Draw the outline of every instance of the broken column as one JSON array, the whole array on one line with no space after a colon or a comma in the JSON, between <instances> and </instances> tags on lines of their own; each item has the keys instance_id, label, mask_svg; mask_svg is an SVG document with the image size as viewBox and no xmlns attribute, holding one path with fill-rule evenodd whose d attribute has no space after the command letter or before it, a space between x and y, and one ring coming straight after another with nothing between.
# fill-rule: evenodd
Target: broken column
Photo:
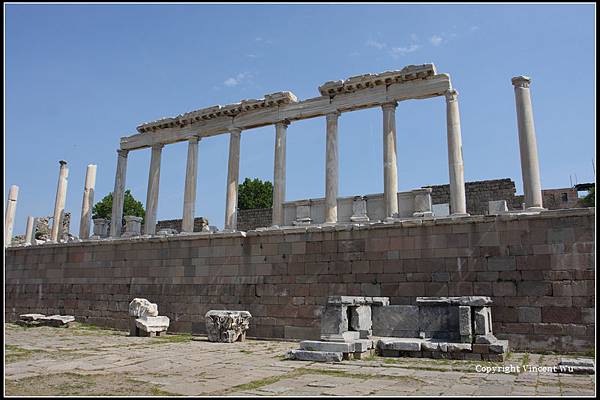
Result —
<instances>
[{"instance_id":1,"label":"broken column","mask_svg":"<svg viewBox=\"0 0 600 400\"><path fill-rule=\"evenodd\" d=\"M249 323L252 316L248 311L211 310L210 310L205 314L206 325L206 329L209 341L214 342L222 342L231 343L237 341L245 341L247 331L249 327Z\"/></svg>"},{"instance_id":2,"label":"broken column","mask_svg":"<svg viewBox=\"0 0 600 400\"><path fill-rule=\"evenodd\" d=\"M239 173L240 146L241 134L241 129L237 128L230 129L229 157L228 162L228 169L226 197L226 209L224 229L226 231L235 231L237 228L237 199L238 195Z\"/></svg>"},{"instance_id":3,"label":"broken column","mask_svg":"<svg viewBox=\"0 0 600 400\"><path fill-rule=\"evenodd\" d=\"M158 316L158 309L157 304L149 302L147 299L141 298L134 298L129 305L129 314L132 318L130 322L130 336L144 336L149 337L165 335L170 322L169 318L165 316Z\"/></svg>"},{"instance_id":4,"label":"broken column","mask_svg":"<svg viewBox=\"0 0 600 400\"><path fill-rule=\"evenodd\" d=\"M82 205L82 208L80 222L79 239L88 239L90 235L91 212L94 204L94 192L97 166L95 165L91 164L87 166Z\"/></svg>"},{"instance_id":5,"label":"broken column","mask_svg":"<svg viewBox=\"0 0 600 400\"><path fill-rule=\"evenodd\" d=\"M515 94L519 141L521 164L525 203L528 210L536 211L543 210L541 181L540 177L536 138L533 116L532 106L529 87L531 79L525 76L518 76L512 78Z\"/></svg>"},{"instance_id":6,"label":"broken column","mask_svg":"<svg viewBox=\"0 0 600 400\"><path fill-rule=\"evenodd\" d=\"M16 210L16 206L18 195L19 187L13 184L10 189L8 198L6 211L5 216L5 246L9 246L11 244Z\"/></svg>"},{"instance_id":7,"label":"broken column","mask_svg":"<svg viewBox=\"0 0 600 400\"><path fill-rule=\"evenodd\" d=\"M28 216L27 221L25 237L25 244L27 245L31 245L34 241L35 240L34 233L34 219L32 216Z\"/></svg>"},{"instance_id":8,"label":"broken column","mask_svg":"<svg viewBox=\"0 0 600 400\"><path fill-rule=\"evenodd\" d=\"M62 227L66 197L68 172L67 162L63 160L59 161L60 169L55 202L55 206L53 216L53 224L52 226L50 240L54 242L58 241L59 234Z\"/></svg>"},{"instance_id":9,"label":"broken column","mask_svg":"<svg viewBox=\"0 0 600 400\"><path fill-rule=\"evenodd\" d=\"M149 172L147 195L146 205L144 233L147 235L154 235L156 231L157 213L159 192L160 176L161 153L164 146L163 144L156 144L152 146L151 155L151 160Z\"/></svg>"},{"instance_id":10,"label":"broken column","mask_svg":"<svg viewBox=\"0 0 600 400\"><path fill-rule=\"evenodd\" d=\"M182 223L182 232L186 232L190 233L194 231L194 220L196 196L197 176L198 154L199 137L194 136L188 140L188 147L186 171L184 195L184 199Z\"/></svg>"}]
</instances>

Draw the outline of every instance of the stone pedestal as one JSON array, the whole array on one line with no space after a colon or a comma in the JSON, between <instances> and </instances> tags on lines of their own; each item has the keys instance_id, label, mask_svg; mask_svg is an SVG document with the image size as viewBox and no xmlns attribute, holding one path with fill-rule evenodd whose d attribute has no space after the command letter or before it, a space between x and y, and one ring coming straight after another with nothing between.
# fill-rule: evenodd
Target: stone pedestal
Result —
<instances>
[{"instance_id":1,"label":"stone pedestal","mask_svg":"<svg viewBox=\"0 0 600 400\"><path fill-rule=\"evenodd\" d=\"M310 202L308 201L296 206L296 219L291 223L295 226L301 226L310 225L312 221L310 214Z\"/></svg>"},{"instance_id":2,"label":"stone pedestal","mask_svg":"<svg viewBox=\"0 0 600 400\"><path fill-rule=\"evenodd\" d=\"M418 217L429 217L433 216L432 208L431 195L432 188L425 188L412 191L414 195L414 209L413 216Z\"/></svg>"},{"instance_id":3,"label":"stone pedestal","mask_svg":"<svg viewBox=\"0 0 600 400\"><path fill-rule=\"evenodd\" d=\"M205 315L206 323L206 329L209 341L214 342L222 342L231 343L237 341L244 341L246 336L246 332L249 327L249 323L252 316L248 311L209 310Z\"/></svg>"},{"instance_id":4,"label":"stone pedestal","mask_svg":"<svg viewBox=\"0 0 600 400\"><path fill-rule=\"evenodd\" d=\"M125 216L124 218L126 222L125 231L122 236L126 237L141 236L141 229L142 217L130 216Z\"/></svg>"},{"instance_id":5,"label":"stone pedestal","mask_svg":"<svg viewBox=\"0 0 600 400\"><path fill-rule=\"evenodd\" d=\"M351 222L368 222L369 218L367 214L367 206L366 199L361 196L356 196L353 200L352 207L352 211Z\"/></svg>"},{"instance_id":6,"label":"stone pedestal","mask_svg":"<svg viewBox=\"0 0 600 400\"><path fill-rule=\"evenodd\" d=\"M95 218L97 219L93 219L93 233L94 237L103 238L104 238L108 237L108 233L110 221L106 219L102 218Z\"/></svg>"}]
</instances>

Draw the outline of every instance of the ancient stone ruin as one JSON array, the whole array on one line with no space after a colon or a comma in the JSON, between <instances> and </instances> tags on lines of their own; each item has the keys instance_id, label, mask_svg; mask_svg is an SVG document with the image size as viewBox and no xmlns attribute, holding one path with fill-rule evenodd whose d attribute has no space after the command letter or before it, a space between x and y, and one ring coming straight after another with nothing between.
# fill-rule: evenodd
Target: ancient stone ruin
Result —
<instances>
[{"instance_id":1,"label":"ancient stone ruin","mask_svg":"<svg viewBox=\"0 0 600 400\"><path fill-rule=\"evenodd\" d=\"M214 342L223 342L230 343L238 341L245 341L247 331L249 327L251 316L250 312L246 311L211 310L210 310L205 314L206 325L206 329L209 341Z\"/></svg>"},{"instance_id":2,"label":"ancient stone ruin","mask_svg":"<svg viewBox=\"0 0 600 400\"><path fill-rule=\"evenodd\" d=\"M158 316L158 309L157 304L149 302L147 299L139 298L134 298L129 305L129 314L132 318L130 321L130 336L144 336L149 337L166 335L166 332L169 326L170 321L168 317L164 316Z\"/></svg>"},{"instance_id":3,"label":"ancient stone ruin","mask_svg":"<svg viewBox=\"0 0 600 400\"><path fill-rule=\"evenodd\" d=\"M321 318L321 341L301 341L299 350L291 350L286 356L291 359L314 361L340 361L352 357L360 359L371 349L376 349L378 354L387 357L418 357L502 361L508 349L508 340L497 340L492 331L491 298L483 296L444 297L418 297L415 305L390 305L388 297L336 296L330 296Z\"/></svg>"},{"instance_id":4,"label":"ancient stone ruin","mask_svg":"<svg viewBox=\"0 0 600 400\"><path fill-rule=\"evenodd\" d=\"M46 316L43 314L29 313L31 314L21 314L18 321L15 322L19 325L30 327L44 326L57 327L70 327L75 320L74 316L60 315L56 315Z\"/></svg>"}]
</instances>

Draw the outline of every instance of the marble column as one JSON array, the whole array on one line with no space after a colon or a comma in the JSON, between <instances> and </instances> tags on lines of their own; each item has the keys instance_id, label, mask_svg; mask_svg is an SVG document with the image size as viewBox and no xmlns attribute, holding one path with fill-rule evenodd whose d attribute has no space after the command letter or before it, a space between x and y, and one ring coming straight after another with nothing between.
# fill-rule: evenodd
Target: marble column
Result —
<instances>
[{"instance_id":1,"label":"marble column","mask_svg":"<svg viewBox=\"0 0 600 400\"><path fill-rule=\"evenodd\" d=\"M339 179L338 170L339 163L338 158L338 126L339 112L334 112L326 115L326 168L325 191L325 223L337 223L337 203Z\"/></svg>"},{"instance_id":2,"label":"marble column","mask_svg":"<svg viewBox=\"0 0 600 400\"><path fill-rule=\"evenodd\" d=\"M241 134L241 129L237 128L230 129L229 157L228 164L227 191L226 198L226 208L224 230L231 231L235 231L237 228L237 199L238 195L239 173L240 144Z\"/></svg>"},{"instance_id":3,"label":"marble column","mask_svg":"<svg viewBox=\"0 0 600 400\"><path fill-rule=\"evenodd\" d=\"M5 216L5 241L4 239L5 246L9 246L12 241L12 236L14 224L19 187L13 184L10 188Z\"/></svg>"},{"instance_id":4,"label":"marble column","mask_svg":"<svg viewBox=\"0 0 600 400\"><path fill-rule=\"evenodd\" d=\"M464 216L468 215L466 209L466 201L464 175L464 168L462 152L462 146L460 116L458 102L458 92L454 89L450 89L445 93L446 103L448 159L449 171L450 207L451 215L458 216Z\"/></svg>"},{"instance_id":5,"label":"marble column","mask_svg":"<svg viewBox=\"0 0 600 400\"><path fill-rule=\"evenodd\" d=\"M397 195L398 189L397 166L396 134L395 111L397 106L397 102L392 102L382 105L383 115L383 145L384 177L384 192L385 218L396 217L398 213L398 200Z\"/></svg>"},{"instance_id":6,"label":"marble column","mask_svg":"<svg viewBox=\"0 0 600 400\"><path fill-rule=\"evenodd\" d=\"M28 216L27 221L25 237L25 244L27 245L31 245L35 239L33 230L34 224L34 217L30 216Z\"/></svg>"},{"instance_id":7,"label":"marble column","mask_svg":"<svg viewBox=\"0 0 600 400\"><path fill-rule=\"evenodd\" d=\"M56 242L59 240L59 236L62 232L62 224L64 217L64 212L67 188L68 171L67 162L61 159L60 164L60 169L55 202L55 206L53 216L53 222L50 240Z\"/></svg>"},{"instance_id":8,"label":"marble column","mask_svg":"<svg viewBox=\"0 0 600 400\"><path fill-rule=\"evenodd\" d=\"M282 226L284 222L283 204L285 200L286 178L286 137L288 122L280 122L276 124L275 152L274 157L274 179L273 194L272 217L272 225Z\"/></svg>"},{"instance_id":9,"label":"marble column","mask_svg":"<svg viewBox=\"0 0 600 400\"><path fill-rule=\"evenodd\" d=\"M145 235L153 235L156 233L157 213L159 190L160 173L161 155L164 144L156 144L152 146L151 155L146 204L144 231Z\"/></svg>"},{"instance_id":10,"label":"marble column","mask_svg":"<svg viewBox=\"0 0 600 400\"><path fill-rule=\"evenodd\" d=\"M196 200L197 180L198 148L200 139L197 137L191 137L188 142L188 147L186 172L182 224L182 232L194 232L194 227L195 205Z\"/></svg>"},{"instance_id":11,"label":"marble column","mask_svg":"<svg viewBox=\"0 0 600 400\"><path fill-rule=\"evenodd\" d=\"M120 237L121 235L123 214L125 185L126 181L126 175L128 151L119 149L117 152L118 156L114 187L111 219L110 230L110 237Z\"/></svg>"},{"instance_id":12,"label":"marble column","mask_svg":"<svg viewBox=\"0 0 600 400\"><path fill-rule=\"evenodd\" d=\"M96 176L97 166L92 164L87 166L82 205L80 222L79 239L88 239L90 235L91 216L94 203L94 192Z\"/></svg>"},{"instance_id":13,"label":"marble column","mask_svg":"<svg viewBox=\"0 0 600 400\"><path fill-rule=\"evenodd\" d=\"M540 177L536 138L533 116L532 106L529 87L531 79L525 76L512 77L512 83L514 86L518 127L519 143L523 184L525 205L528 210L543 210L541 181Z\"/></svg>"}]
</instances>

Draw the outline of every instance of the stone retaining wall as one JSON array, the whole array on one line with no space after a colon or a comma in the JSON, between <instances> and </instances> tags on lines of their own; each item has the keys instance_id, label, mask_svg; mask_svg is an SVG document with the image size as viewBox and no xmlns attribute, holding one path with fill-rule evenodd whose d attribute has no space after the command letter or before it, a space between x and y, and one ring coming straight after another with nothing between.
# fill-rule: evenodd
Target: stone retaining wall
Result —
<instances>
[{"instance_id":1,"label":"stone retaining wall","mask_svg":"<svg viewBox=\"0 0 600 400\"><path fill-rule=\"evenodd\" d=\"M595 208L548 211L538 215L468 217L454 222L450 219L382 224L361 227L297 228L262 232L202 234L148 239L127 239L6 249L5 318L14 322L20 313L71 314L79 320L127 330L128 326L128 305L133 297L143 297L158 304L160 313L169 317L172 331L203 333L205 328L204 315L210 309L249 310L253 317L248 335L253 337L312 339L320 337L320 316L329 295L389 296L392 304L414 304L417 296L457 296L480 295L492 297L494 331L499 339L510 339L512 348L524 350L584 351L594 349L595 303L594 222Z\"/></svg>"},{"instance_id":2,"label":"stone retaining wall","mask_svg":"<svg viewBox=\"0 0 600 400\"><path fill-rule=\"evenodd\" d=\"M255 229L259 227L268 227L272 225L272 208L266 208L262 209L252 209L238 210L237 223L237 229L243 231L247 231Z\"/></svg>"}]
</instances>

